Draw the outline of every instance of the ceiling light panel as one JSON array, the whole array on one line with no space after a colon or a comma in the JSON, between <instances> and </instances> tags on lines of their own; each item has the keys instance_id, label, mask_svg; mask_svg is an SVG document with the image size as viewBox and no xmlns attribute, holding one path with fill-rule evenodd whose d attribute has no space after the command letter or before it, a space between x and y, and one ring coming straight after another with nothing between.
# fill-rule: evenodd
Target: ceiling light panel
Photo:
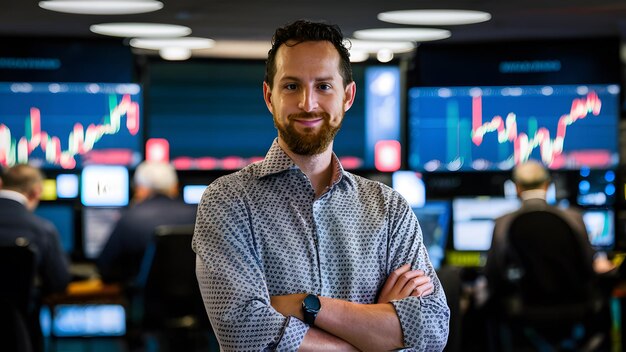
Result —
<instances>
[{"instance_id":1,"label":"ceiling light panel","mask_svg":"<svg viewBox=\"0 0 626 352\"><path fill-rule=\"evenodd\" d=\"M450 31L442 29L428 28L382 28L378 29L367 29L354 32L353 37L364 40L385 40L408 41L415 41L419 42L439 40L449 38L451 35Z\"/></svg>"},{"instance_id":2,"label":"ceiling light panel","mask_svg":"<svg viewBox=\"0 0 626 352\"><path fill-rule=\"evenodd\" d=\"M184 37L180 38L135 38L130 40L130 45L135 48L155 50L159 50L163 48L174 47L193 49L203 49L212 47L215 45L215 41L207 38L191 37Z\"/></svg>"},{"instance_id":3,"label":"ceiling light panel","mask_svg":"<svg viewBox=\"0 0 626 352\"><path fill-rule=\"evenodd\" d=\"M151 23L104 23L90 26L90 30L94 33L103 35L119 37L140 37L145 38L156 37L160 38L181 37L191 34L192 30L188 27L178 25Z\"/></svg>"},{"instance_id":4,"label":"ceiling light panel","mask_svg":"<svg viewBox=\"0 0 626 352\"><path fill-rule=\"evenodd\" d=\"M413 42L405 41L376 41L353 39L349 39L347 46L350 50L363 51L370 53L376 53L382 49L388 49L396 53L410 52L415 48L415 44Z\"/></svg>"},{"instance_id":5,"label":"ceiling light panel","mask_svg":"<svg viewBox=\"0 0 626 352\"><path fill-rule=\"evenodd\" d=\"M81 0L50 0L48 1L40 1L39 6L44 9L59 12L77 14L100 15L112 15L135 14L151 12L156 11L164 7L160 1L148 0L93 0L89 1Z\"/></svg>"},{"instance_id":6,"label":"ceiling light panel","mask_svg":"<svg viewBox=\"0 0 626 352\"><path fill-rule=\"evenodd\" d=\"M491 19L491 15L487 12L467 10L403 10L399 11L394 11L379 13L377 18L382 21L391 23L413 25L458 25L478 23L487 21Z\"/></svg>"}]
</instances>

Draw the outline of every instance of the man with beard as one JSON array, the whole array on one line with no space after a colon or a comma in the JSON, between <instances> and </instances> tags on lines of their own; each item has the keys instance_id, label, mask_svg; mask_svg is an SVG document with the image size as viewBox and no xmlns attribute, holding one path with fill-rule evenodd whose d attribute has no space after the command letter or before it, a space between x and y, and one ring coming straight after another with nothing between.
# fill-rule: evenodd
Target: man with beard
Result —
<instances>
[{"instance_id":1,"label":"man with beard","mask_svg":"<svg viewBox=\"0 0 626 352\"><path fill-rule=\"evenodd\" d=\"M316 351L390 350L399 349L438 351L443 349L447 340L449 313L442 287L428 258L419 225L412 210L401 196L385 185L362 178L345 171L332 150L333 140L347 111L354 101L356 86L352 79L349 55L338 27L320 23L298 21L276 30L268 56L263 92L266 104L273 117L278 134L264 160L215 181L206 190L198 209L193 247L197 255L197 275L208 315L223 351L255 350Z\"/></svg>"}]
</instances>

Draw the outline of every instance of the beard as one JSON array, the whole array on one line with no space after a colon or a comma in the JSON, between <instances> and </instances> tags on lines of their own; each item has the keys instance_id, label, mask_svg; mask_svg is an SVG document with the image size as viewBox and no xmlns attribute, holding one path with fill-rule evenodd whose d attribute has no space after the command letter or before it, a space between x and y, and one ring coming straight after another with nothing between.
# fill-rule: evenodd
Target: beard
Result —
<instances>
[{"instance_id":1,"label":"beard","mask_svg":"<svg viewBox=\"0 0 626 352\"><path fill-rule=\"evenodd\" d=\"M277 128L279 136L286 144L293 153L300 155L310 156L320 154L325 151L333 140L342 125L330 126L330 115L324 112L319 114L305 113L292 114L288 115L287 124L283 126L277 120L275 116L273 118L275 127ZM293 120L296 118L313 118L315 117L322 117L323 120L318 132L311 128L305 128L304 133L298 132L294 126Z\"/></svg>"}]
</instances>

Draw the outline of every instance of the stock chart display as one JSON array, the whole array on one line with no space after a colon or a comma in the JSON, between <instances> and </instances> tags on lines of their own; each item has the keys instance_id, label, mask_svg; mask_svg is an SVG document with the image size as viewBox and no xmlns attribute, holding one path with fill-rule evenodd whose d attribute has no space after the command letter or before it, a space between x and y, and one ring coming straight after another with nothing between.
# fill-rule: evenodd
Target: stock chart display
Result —
<instances>
[{"instance_id":1,"label":"stock chart display","mask_svg":"<svg viewBox=\"0 0 626 352\"><path fill-rule=\"evenodd\" d=\"M0 83L0 165L11 166L18 163L30 163L46 168L76 169L90 163L134 166L141 160L143 140L141 130L141 87L135 84L69 83Z\"/></svg>"},{"instance_id":2,"label":"stock chart display","mask_svg":"<svg viewBox=\"0 0 626 352\"><path fill-rule=\"evenodd\" d=\"M410 88L408 95L408 164L411 169L433 171L508 170L518 163L531 159L541 160L552 169L608 168L616 166L618 161L618 139L619 99L620 89L618 85L543 85L541 86L423 87Z\"/></svg>"}]
</instances>

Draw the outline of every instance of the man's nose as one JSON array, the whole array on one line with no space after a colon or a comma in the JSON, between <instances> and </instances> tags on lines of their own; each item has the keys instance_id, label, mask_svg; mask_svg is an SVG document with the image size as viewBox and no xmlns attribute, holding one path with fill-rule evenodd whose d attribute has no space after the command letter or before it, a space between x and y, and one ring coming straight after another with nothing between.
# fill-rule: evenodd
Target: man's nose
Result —
<instances>
[{"instance_id":1,"label":"man's nose","mask_svg":"<svg viewBox=\"0 0 626 352\"><path fill-rule=\"evenodd\" d=\"M314 111L317 107L318 105L317 98L313 89L304 89L300 97L299 108L304 111L309 112Z\"/></svg>"}]
</instances>

